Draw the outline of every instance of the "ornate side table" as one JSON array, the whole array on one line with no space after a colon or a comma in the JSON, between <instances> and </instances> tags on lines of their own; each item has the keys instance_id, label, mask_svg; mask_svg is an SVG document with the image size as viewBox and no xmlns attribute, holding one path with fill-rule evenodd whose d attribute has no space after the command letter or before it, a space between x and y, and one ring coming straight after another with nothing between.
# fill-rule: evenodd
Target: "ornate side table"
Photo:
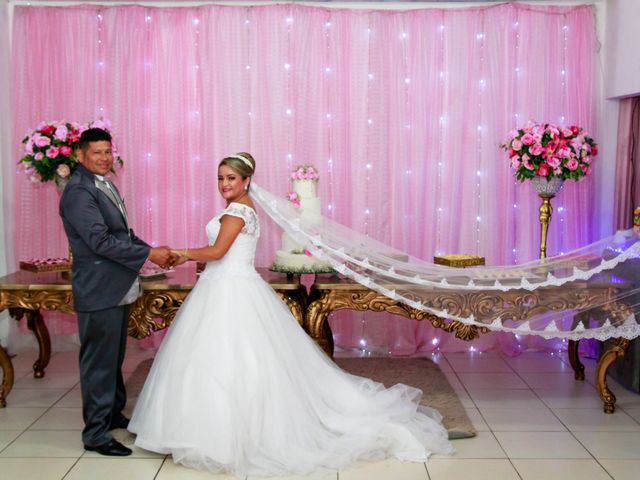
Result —
<instances>
[{"instance_id":1,"label":"ornate side table","mask_svg":"<svg viewBox=\"0 0 640 480\"><path fill-rule=\"evenodd\" d=\"M467 325L457 321L451 321L413 308L383 295L353 281L338 275L325 276L319 274L311 288L305 323L305 331L332 357L334 348L332 334L328 320L329 315L334 311L344 309L363 311L385 312L401 315L412 320L428 320L436 327L455 334L456 337L465 340L471 340L490 330ZM394 289L389 284L387 288ZM443 296L441 291L438 295Z\"/></svg>"},{"instance_id":2,"label":"ornate side table","mask_svg":"<svg viewBox=\"0 0 640 480\"><path fill-rule=\"evenodd\" d=\"M445 310L456 316L484 318L489 322L499 318L505 321L524 321L540 313L584 310L606 305L607 314L613 318L622 319L629 317L628 305L612 301L619 291L608 284L573 282L560 288L542 288L532 291L525 290L495 291L436 290L426 287L418 292L416 300L425 301L436 309ZM428 320L436 327L455 334L458 339L469 340L478 337L480 333L487 333L488 329L442 318L410 307L341 276L318 276L311 288L304 329L329 355L333 356L333 340L328 318L333 311L344 309L395 313L414 320ZM616 396L609 390L606 381L607 370L614 360L625 355L629 341L622 338L612 342L609 350L601 357L596 370L596 386L602 400L605 413L614 413ZM574 348L569 350L569 357L576 374L581 366L577 356L577 341ZM582 320L581 315L573 318L574 324ZM393 283L384 287L394 290Z\"/></svg>"},{"instance_id":3,"label":"ornate side table","mask_svg":"<svg viewBox=\"0 0 640 480\"><path fill-rule=\"evenodd\" d=\"M0 310L8 309L11 317L18 321L26 316L28 328L36 335L39 347L39 355L33 366L34 378L42 378L51 356L51 346L49 333L40 310L55 310L73 314L73 298L69 279L64 277L58 272L40 272L19 271L0 278ZM143 295L131 306L129 321L129 335L139 339L143 338L170 325L177 311L197 280L195 269L191 266L181 267L161 278L142 280ZM299 278L287 279L284 275L271 272L265 269L258 269L259 273L272 287L289 307L299 323L303 325L308 300L305 287L299 282ZM3 374L0 390L0 407L6 406L6 398L13 386L14 376L13 366L6 350L0 346L0 364Z\"/></svg>"},{"instance_id":4,"label":"ornate side table","mask_svg":"<svg viewBox=\"0 0 640 480\"><path fill-rule=\"evenodd\" d=\"M129 315L129 323L128 332L130 336L139 339L144 338L154 332L167 328L171 323L177 311L188 294L194 286L197 279L195 272L192 268L180 267L175 271L162 278L142 281L143 294L131 307ZM258 268L258 271L264 280L268 282L289 308L302 327L307 303L307 295L306 288L300 282L298 277L287 278L285 275Z\"/></svg>"}]
</instances>

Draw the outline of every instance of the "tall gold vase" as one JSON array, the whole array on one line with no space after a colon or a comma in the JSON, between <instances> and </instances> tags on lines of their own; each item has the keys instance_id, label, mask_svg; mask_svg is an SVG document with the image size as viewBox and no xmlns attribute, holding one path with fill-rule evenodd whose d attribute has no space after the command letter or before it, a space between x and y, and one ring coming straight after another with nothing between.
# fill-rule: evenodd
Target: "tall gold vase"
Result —
<instances>
[{"instance_id":1,"label":"tall gold vase","mask_svg":"<svg viewBox=\"0 0 640 480\"><path fill-rule=\"evenodd\" d=\"M540 177L536 176L533 180L534 186L542 202L539 208L539 219L541 227L540 240L540 258L543 259L547 257L547 239L548 231L552 216L553 210L551 201L562 186L563 180L557 177L552 177L550 180L545 177Z\"/></svg>"}]
</instances>

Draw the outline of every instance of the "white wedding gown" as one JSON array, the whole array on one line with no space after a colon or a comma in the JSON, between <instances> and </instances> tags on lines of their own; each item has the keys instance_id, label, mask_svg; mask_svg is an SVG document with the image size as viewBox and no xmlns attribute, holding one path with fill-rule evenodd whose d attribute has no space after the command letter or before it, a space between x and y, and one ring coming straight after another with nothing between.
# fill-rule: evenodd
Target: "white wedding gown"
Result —
<instances>
[{"instance_id":1,"label":"white wedding gown","mask_svg":"<svg viewBox=\"0 0 640 480\"><path fill-rule=\"evenodd\" d=\"M206 226L208 241L214 243L223 214L244 218L245 226L223 259L209 263L177 314L157 354L132 416L128 430L137 434L136 445L148 450L172 455L175 462L201 470L224 471L239 475L266 475L305 474L329 469L336 470L357 461L394 457L401 460L425 461L431 453L453 453L438 411L418 405L422 391L400 383L388 389L372 380L352 375L338 368L301 328L287 307L253 267L260 223L255 211L246 205L232 203Z\"/></svg>"}]
</instances>

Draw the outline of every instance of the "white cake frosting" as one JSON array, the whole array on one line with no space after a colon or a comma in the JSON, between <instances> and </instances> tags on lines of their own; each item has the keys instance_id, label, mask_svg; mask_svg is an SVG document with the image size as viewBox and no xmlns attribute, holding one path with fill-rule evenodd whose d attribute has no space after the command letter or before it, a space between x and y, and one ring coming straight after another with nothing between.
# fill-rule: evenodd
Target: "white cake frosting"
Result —
<instances>
[{"instance_id":1,"label":"white cake frosting","mask_svg":"<svg viewBox=\"0 0 640 480\"><path fill-rule=\"evenodd\" d=\"M289 196L293 203L299 206L301 212L301 216L306 222L321 223L321 203L316 190L318 177L315 168L309 166L297 167L291 175L292 191ZM306 247L293 239L285 232L282 237L282 248L276 252L274 264L272 269L281 271L307 273L332 271L329 265L310 255ZM313 178L293 178L297 177L308 176Z\"/></svg>"}]
</instances>

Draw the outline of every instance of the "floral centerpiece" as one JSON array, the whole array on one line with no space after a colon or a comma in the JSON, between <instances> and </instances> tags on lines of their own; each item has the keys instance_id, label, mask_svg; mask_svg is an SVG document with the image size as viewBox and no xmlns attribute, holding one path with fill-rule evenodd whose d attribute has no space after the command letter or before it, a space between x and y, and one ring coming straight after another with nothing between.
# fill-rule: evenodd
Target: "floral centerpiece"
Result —
<instances>
[{"instance_id":1,"label":"floral centerpiece","mask_svg":"<svg viewBox=\"0 0 640 480\"><path fill-rule=\"evenodd\" d=\"M80 124L76 122L54 121L40 123L35 130L26 136L22 141L25 154L18 163L23 165L27 174L34 183L54 180L59 186L64 185L70 176L78 166L75 150L83 131L89 128L100 128L110 132L111 128L109 121L98 120L85 124ZM118 155L115 143L112 140L112 148L114 159L119 166L123 166L123 159Z\"/></svg>"},{"instance_id":2,"label":"floral centerpiece","mask_svg":"<svg viewBox=\"0 0 640 480\"><path fill-rule=\"evenodd\" d=\"M301 165L294 168L294 169L290 174L290 180L294 181L297 180L309 180L317 182L319 178L319 174L315 167L311 165ZM295 208L299 208L301 204L300 203L300 197L298 193L294 191L287 192L287 199L292 203Z\"/></svg>"},{"instance_id":3,"label":"floral centerpiece","mask_svg":"<svg viewBox=\"0 0 640 480\"><path fill-rule=\"evenodd\" d=\"M582 129L576 126L567 126L530 121L522 128L510 132L507 139L500 147L507 151L516 178L521 181L541 177L550 181L555 178L561 181L569 179L579 180L583 177L590 174L592 170L592 161L598 152L597 145L591 137Z\"/></svg>"}]
</instances>

